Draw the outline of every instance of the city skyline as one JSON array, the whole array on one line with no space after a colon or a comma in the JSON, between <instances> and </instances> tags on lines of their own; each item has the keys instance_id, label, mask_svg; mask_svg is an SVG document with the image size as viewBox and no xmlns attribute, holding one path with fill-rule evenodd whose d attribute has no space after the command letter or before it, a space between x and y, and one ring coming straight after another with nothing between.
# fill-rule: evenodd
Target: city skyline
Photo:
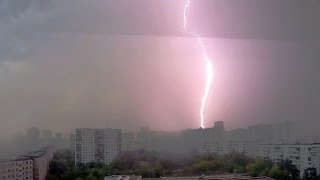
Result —
<instances>
[{"instance_id":1,"label":"city skyline","mask_svg":"<svg viewBox=\"0 0 320 180\"><path fill-rule=\"evenodd\" d=\"M143 127L137 132L133 133L121 132L121 129L92 129L88 128L82 129L75 129L74 133L70 137L70 146L71 152L74 152L76 161L74 164L96 162L100 162L108 165L115 159L122 157L122 154L144 151L152 153L157 153L160 157L162 154L169 155L173 155L176 157L185 157L200 155L226 155L234 153L240 153L247 157L256 158L268 159L273 163L279 163L288 160L297 167L301 178L308 168L315 168L318 174L320 171L320 140L308 141L298 140L292 123L288 122L284 122L276 124L259 124L250 126L246 129L238 129L227 131L224 128L224 123L221 121L216 121L213 127L208 128L188 129L180 132L172 133L155 131L147 127ZM120 132L121 136L114 136L113 132Z\"/></svg>"},{"instance_id":2,"label":"city skyline","mask_svg":"<svg viewBox=\"0 0 320 180\"><path fill-rule=\"evenodd\" d=\"M170 132L156 131L147 127L141 127L139 131L135 132L125 132L120 129L104 128L79 128L75 129L68 140L68 145L61 142L67 140L60 137L62 135L57 133L55 138L60 138L54 149L63 149L68 148L73 152L75 160L75 165L86 164L93 162L98 162L108 165L117 159L122 157L123 154L138 152L142 150L148 152L168 155L172 154L176 157L187 157L191 155L200 154L204 155L208 154L219 155L225 155L235 153L241 153L249 158L266 158L275 163L281 162L288 159L299 169L300 176L304 175L305 170L309 168L315 168L318 173L320 168L320 139L299 139L296 133L292 122L282 122L274 124L258 124L249 126L245 128L226 130L223 121L215 121L213 127L192 129L186 129L182 131ZM45 140L45 144L49 143L48 139L55 139L49 130L42 130L40 135L40 130L36 128L29 128L26 135L31 141L25 142L35 150L43 146L41 139ZM24 153L10 160L0 162L0 165L10 168L12 163L16 161L20 163L20 159L26 157L34 157L33 152L29 153ZM11 177L13 173L8 170L7 176ZM48 158L42 160L48 163Z\"/></svg>"}]
</instances>

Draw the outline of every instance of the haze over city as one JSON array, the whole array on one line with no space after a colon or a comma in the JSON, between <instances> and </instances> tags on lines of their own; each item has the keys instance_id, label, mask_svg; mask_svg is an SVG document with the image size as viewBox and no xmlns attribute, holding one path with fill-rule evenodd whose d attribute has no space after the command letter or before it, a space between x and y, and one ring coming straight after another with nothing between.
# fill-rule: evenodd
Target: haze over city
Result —
<instances>
[{"instance_id":1,"label":"haze over city","mask_svg":"<svg viewBox=\"0 0 320 180\"><path fill-rule=\"evenodd\" d=\"M314 0L163 0L156 1L146 0L0 0L0 180L99 180L179 179L183 180L198 179L287 180L320 179L320 80L320 0Z\"/></svg>"},{"instance_id":2,"label":"haze over city","mask_svg":"<svg viewBox=\"0 0 320 180\"><path fill-rule=\"evenodd\" d=\"M67 133L78 127L112 127L127 130L136 130L142 126L149 126L154 129L168 131L199 127L199 107L204 85L204 67L201 58L201 49L194 39L183 34L183 15L184 1L151 1L144 0L133 2L128 0L118 1L73 1L31 0L23 1L1 0L0 5L0 85L0 112L1 118L0 136L4 139L15 133L34 126L44 129ZM284 3L275 1L239 2L231 1L210 1L200 0L190 10L190 28L203 35L208 55L213 60L215 75L205 112L205 127L212 127L214 121L223 120L227 129L232 129L260 123L269 123L289 120L296 122L299 126L308 129L304 133L317 135L320 115L318 110L320 104L319 61L320 53L319 49L320 29L318 21L320 14L319 1ZM268 12L273 16L265 16Z\"/></svg>"}]
</instances>

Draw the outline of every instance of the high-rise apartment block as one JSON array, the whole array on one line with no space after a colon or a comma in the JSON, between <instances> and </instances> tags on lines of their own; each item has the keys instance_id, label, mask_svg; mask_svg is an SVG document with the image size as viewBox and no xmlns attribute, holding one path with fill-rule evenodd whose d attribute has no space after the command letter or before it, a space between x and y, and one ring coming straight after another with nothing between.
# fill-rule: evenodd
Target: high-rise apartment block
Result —
<instances>
[{"instance_id":1,"label":"high-rise apartment block","mask_svg":"<svg viewBox=\"0 0 320 180\"><path fill-rule=\"evenodd\" d=\"M120 157L121 151L121 129L76 129L75 138L75 164L83 163L96 162L107 164L111 163L114 159Z\"/></svg>"}]
</instances>

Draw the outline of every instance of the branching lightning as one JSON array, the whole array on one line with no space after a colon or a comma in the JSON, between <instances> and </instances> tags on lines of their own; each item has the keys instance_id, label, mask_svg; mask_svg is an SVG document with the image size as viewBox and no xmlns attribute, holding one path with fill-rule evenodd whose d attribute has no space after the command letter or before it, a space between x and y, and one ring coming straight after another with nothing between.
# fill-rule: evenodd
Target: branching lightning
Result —
<instances>
[{"instance_id":1,"label":"branching lightning","mask_svg":"<svg viewBox=\"0 0 320 180\"><path fill-rule=\"evenodd\" d=\"M186 33L191 35L197 38L201 46L203 53L205 63L206 71L206 78L205 91L203 96L202 97L201 101L200 116L201 120L200 124L201 128L204 128L204 112L205 106L210 88L213 77L213 69L211 60L207 57L205 48L202 40L199 35L191 31L188 31L187 28L187 12L188 8L190 5L191 1L189 0L187 0L187 4L185 5L184 12L184 29Z\"/></svg>"}]
</instances>

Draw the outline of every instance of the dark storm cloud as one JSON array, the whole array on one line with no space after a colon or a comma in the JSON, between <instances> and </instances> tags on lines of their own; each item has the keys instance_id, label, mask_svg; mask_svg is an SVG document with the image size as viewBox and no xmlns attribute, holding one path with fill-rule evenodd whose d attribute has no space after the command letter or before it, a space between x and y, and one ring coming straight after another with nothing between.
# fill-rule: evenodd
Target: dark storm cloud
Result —
<instances>
[{"instance_id":1,"label":"dark storm cloud","mask_svg":"<svg viewBox=\"0 0 320 180\"><path fill-rule=\"evenodd\" d=\"M320 13L320 2L316 0L307 1L289 0L280 1L274 0L267 1L263 0L252 1L250 0L200 0L196 1L192 1L192 7L188 10L189 27L203 36L215 38L259 39L276 40L320 40L320 25L319 21ZM142 35L169 36L179 36L184 35L181 30L182 23L181 18L185 1L183 0L173 2L169 0L155 1L141 0L137 1L123 0L112 0L107 2L101 1L92 1L84 3L87 9L95 9L96 12L83 13L80 6L76 4L68 18L74 22L63 29L58 26L54 29L58 31L86 33L100 33L119 34Z\"/></svg>"},{"instance_id":2,"label":"dark storm cloud","mask_svg":"<svg viewBox=\"0 0 320 180\"><path fill-rule=\"evenodd\" d=\"M219 0L215 1L209 0L200 0L194 3L193 21L195 30L204 36L215 37L250 39L283 40L320 40L320 24L319 20L320 16L320 1L314 0L309 1L289 0L280 1L274 0L259 0L255 1L247 0L241 0L237 1L233 0Z\"/></svg>"},{"instance_id":3,"label":"dark storm cloud","mask_svg":"<svg viewBox=\"0 0 320 180\"><path fill-rule=\"evenodd\" d=\"M44 18L50 13L51 7L51 0L26 0L22 1L16 0L0 0L0 40L1 38L0 47L0 62L13 61L19 59L27 49L26 39L30 38L29 34L35 33L32 29L32 25L34 21L38 21Z\"/></svg>"},{"instance_id":4,"label":"dark storm cloud","mask_svg":"<svg viewBox=\"0 0 320 180\"><path fill-rule=\"evenodd\" d=\"M25 15L28 11L43 11L48 10L49 5L51 0L26 0L22 1L16 0L1 0L0 2L1 14L0 19L3 23L7 23L16 19L20 18Z\"/></svg>"}]
</instances>

